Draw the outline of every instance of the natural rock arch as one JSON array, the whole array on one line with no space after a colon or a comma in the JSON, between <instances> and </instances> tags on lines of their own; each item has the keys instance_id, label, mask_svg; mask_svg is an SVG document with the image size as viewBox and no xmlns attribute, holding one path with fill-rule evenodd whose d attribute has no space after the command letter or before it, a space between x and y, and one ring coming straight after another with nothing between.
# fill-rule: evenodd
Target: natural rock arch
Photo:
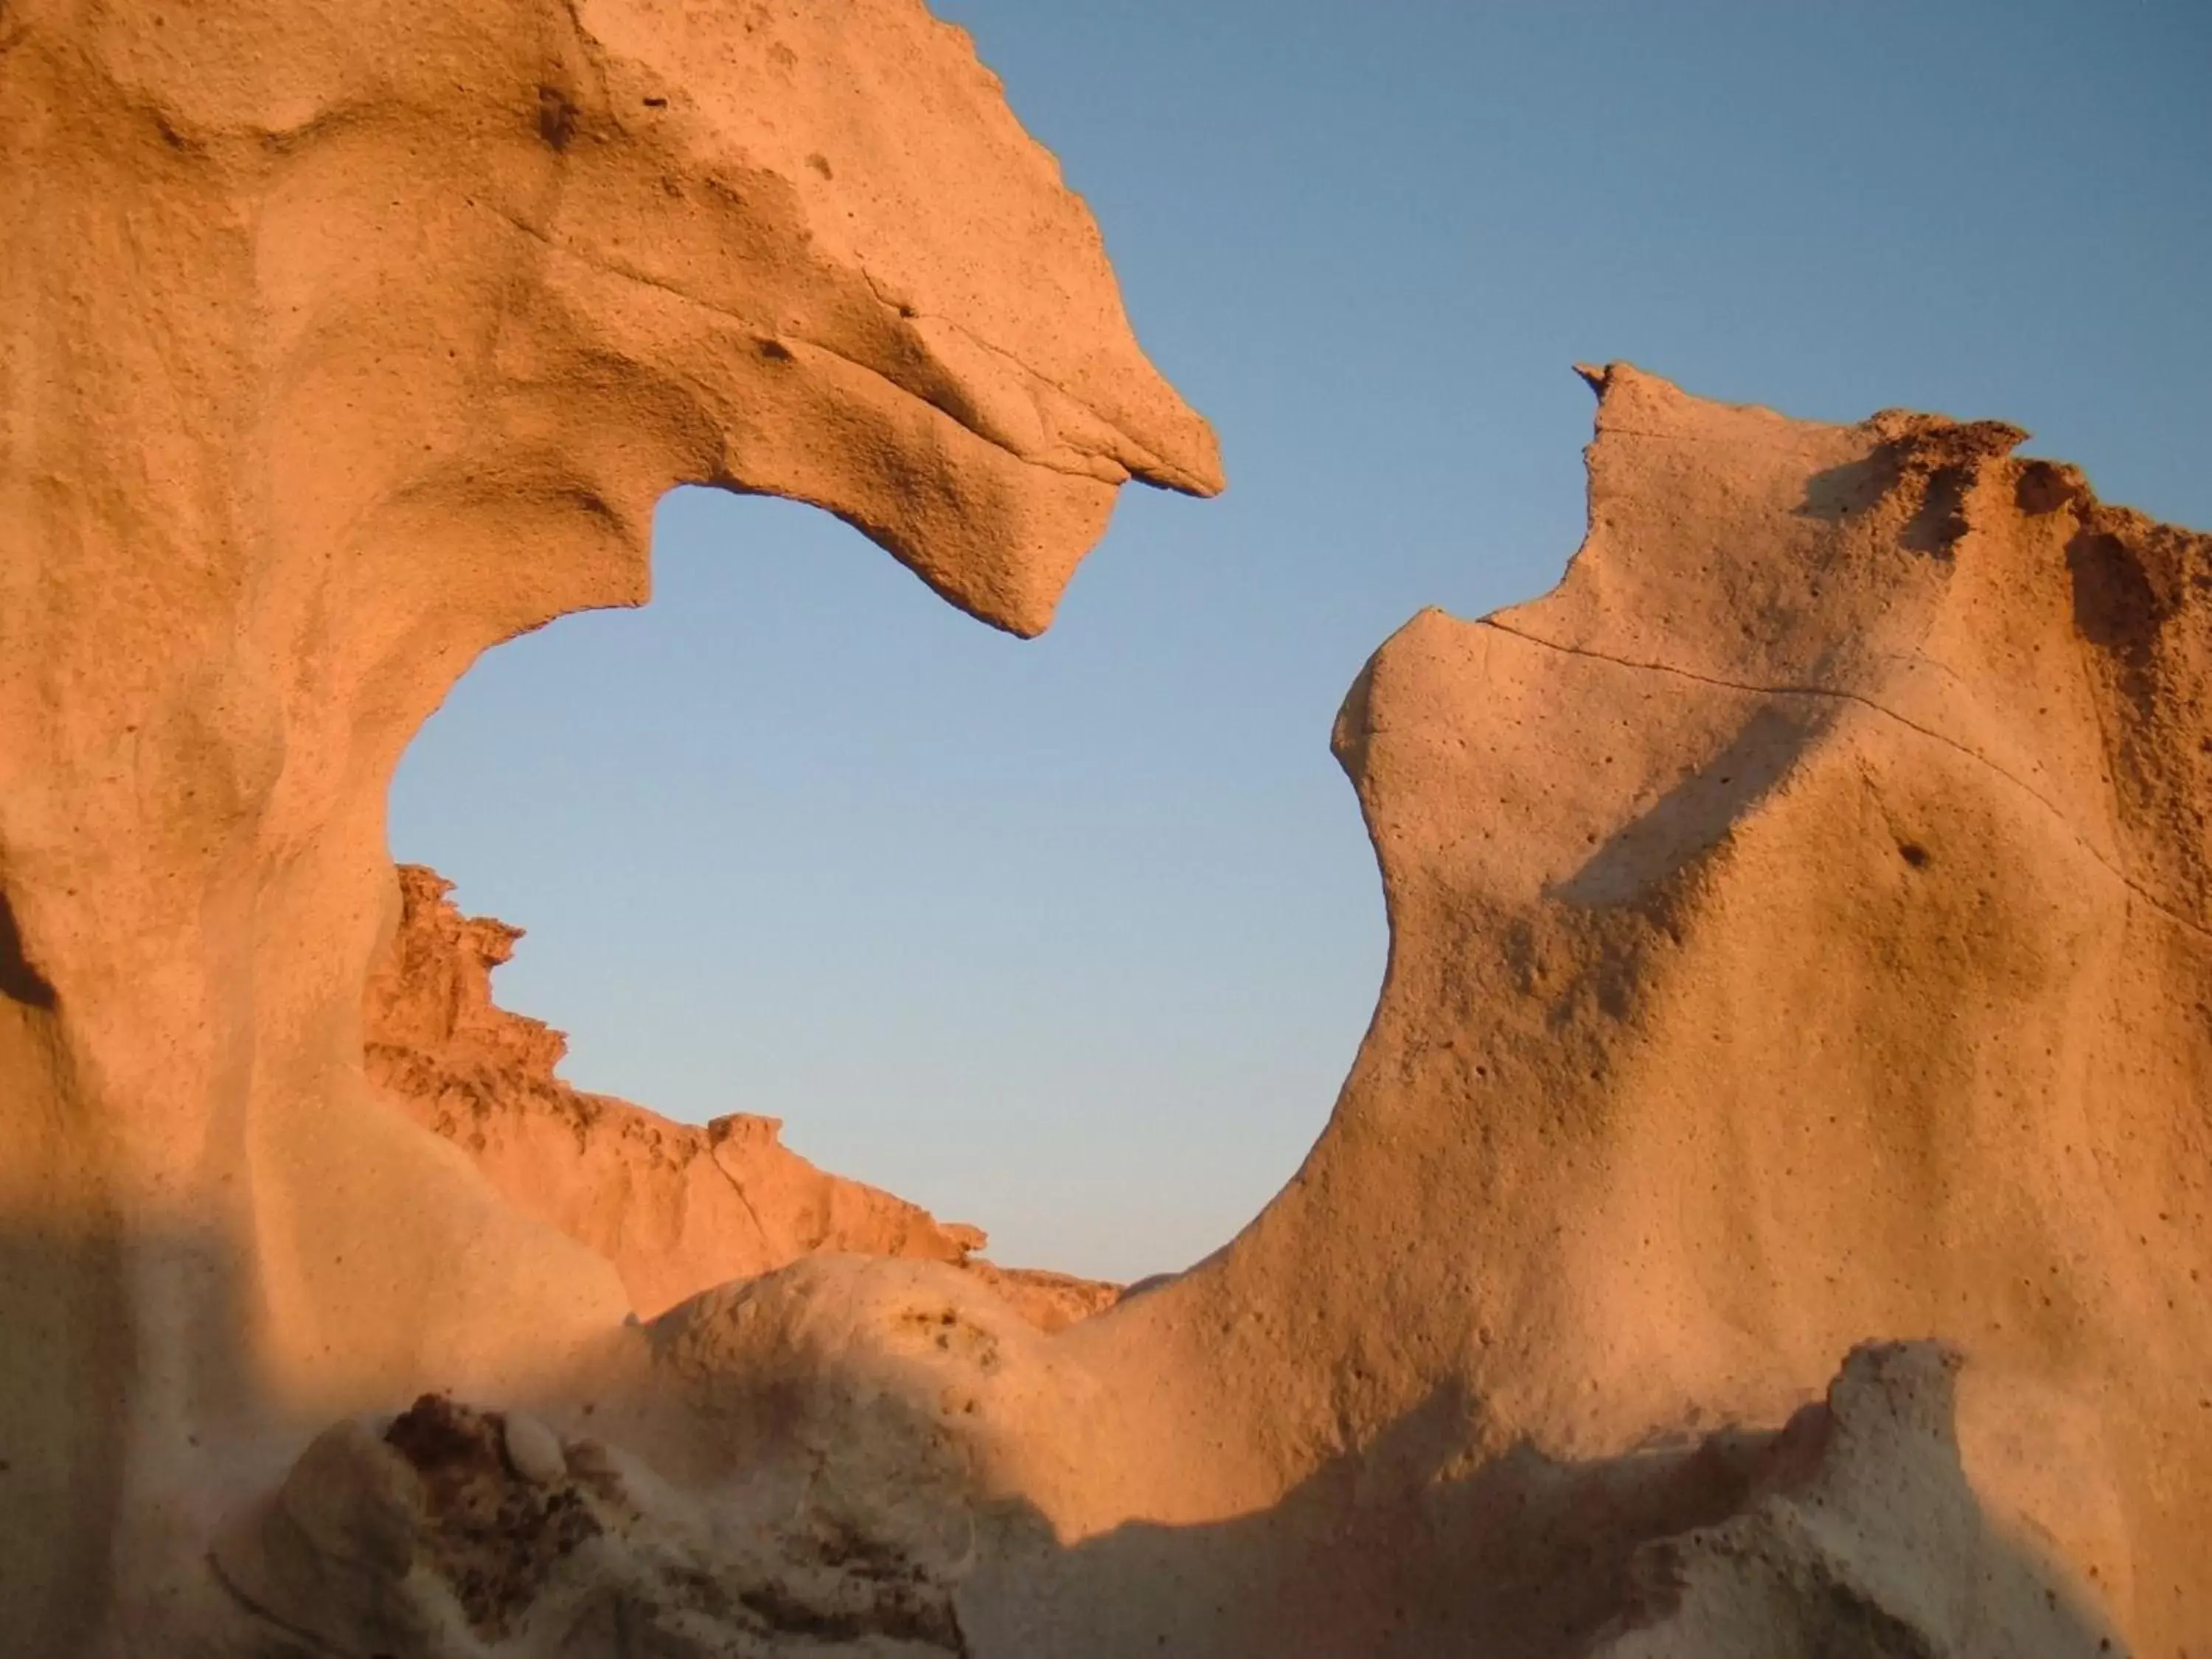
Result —
<instances>
[{"instance_id":1,"label":"natural rock arch","mask_svg":"<svg viewBox=\"0 0 2212 1659\"><path fill-rule=\"evenodd\" d=\"M655 7L103 9L53 2L0 14L0 151L12 240L1 270L0 1076L7 1079L0 1421L8 1436L0 1614L38 1652L556 1652L652 1638L668 1650L1277 1651L1694 1652L1716 1638L1813 1642L1846 1614L1897 1650L2091 1651L2107 1630L2169 1650L2212 1625L2194 1547L2212 1512L2204 1419L2209 957L2206 539L2100 505L2067 469L2010 459L2012 429L1893 415L1839 428L1699 402L1625 367L1601 372L1589 540L1556 595L1474 624L1425 612L1377 653L1337 728L1382 865L1394 937L1383 1001L1327 1133L1286 1192L1216 1258L1111 1314L1046 1340L941 1267L815 1260L633 1325L606 1264L501 1206L461 1161L377 1104L359 1076L361 984L393 902L380 800L405 738L479 650L564 610L642 598L647 512L679 479L788 493L845 515L978 616L1034 631L1125 480L1216 487L1212 441L1131 344L1093 229L957 38L910 3ZM1860 1349L1824 1406L1802 1404L1863 1340L1926 1335L1960 1347Z\"/></svg>"}]
</instances>

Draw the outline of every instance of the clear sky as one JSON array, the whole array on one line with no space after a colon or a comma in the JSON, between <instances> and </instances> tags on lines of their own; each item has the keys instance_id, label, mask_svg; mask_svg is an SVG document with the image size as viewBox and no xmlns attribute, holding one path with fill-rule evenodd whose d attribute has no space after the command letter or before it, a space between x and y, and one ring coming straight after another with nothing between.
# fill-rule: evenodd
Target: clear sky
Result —
<instances>
[{"instance_id":1,"label":"clear sky","mask_svg":"<svg viewBox=\"0 0 2212 1659\"><path fill-rule=\"evenodd\" d=\"M1097 211L1143 343L1222 434L1231 489L1210 504L1133 489L1043 640L1019 643L958 616L850 530L789 504L680 492L659 513L651 607L568 618L482 661L410 750L393 793L392 848L459 880L459 902L530 930L499 995L571 1033L570 1079L692 1120L736 1109L778 1115L805 1155L990 1230L998 1259L1124 1278L1184 1266L1228 1239L1291 1173L1322 1126L1370 1013L1386 944L1378 884L1351 791L1327 753L1334 711L1367 654L1425 604L1474 615L1550 586L1579 538L1591 399L1569 363L1624 357L1705 394L1839 421L1900 404L2027 426L2033 451L2081 462L2105 498L2212 527L2212 6L2201 0L1812 4L1339 0L938 0L1005 78L1013 106Z\"/></svg>"}]
</instances>

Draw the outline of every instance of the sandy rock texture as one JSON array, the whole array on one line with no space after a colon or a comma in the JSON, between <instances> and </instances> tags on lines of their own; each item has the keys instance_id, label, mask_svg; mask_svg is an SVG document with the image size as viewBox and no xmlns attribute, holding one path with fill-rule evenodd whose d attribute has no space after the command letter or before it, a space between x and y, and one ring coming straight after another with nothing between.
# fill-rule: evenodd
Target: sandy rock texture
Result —
<instances>
[{"instance_id":1,"label":"sandy rock texture","mask_svg":"<svg viewBox=\"0 0 2212 1659\"><path fill-rule=\"evenodd\" d=\"M464 917L447 898L452 884L422 866L398 866L402 909L397 930L369 978L364 1011L365 1071L410 1117L463 1150L503 1198L611 1261L637 1314L650 1319L701 1291L769 1273L806 1255L828 1252L903 1257L953 1264L994 1289L1040 1329L1054 1330L1113 1304L1120 1287L1046 1271L1002 1267L979 1255L988 1236L972 1224L939 1222L925 1209L866 1184L832 1176L781 1145L778 1119L737 1113L697 1126L678 1123L617 1098L574 1091L555 1074L566 1047L563 1034L492 1001L490 971L508 958L523 931L489 918Z\"/></svg>"},{"instance_id":2,"label":"sandy rock texture","mask_svg":"<svg viewBox=\"0 0 2212 1659\"><path fill-rule=\"evenodd\" d=\"M643 0L249 0L220 5L11 0L0 9L0 1624L22 1653L177 1651L205 1589L204 1539L331 1419L446 1388L498 1402L561 1391L577 1356L622 1341L629 1300L605 1261L504 1201L463 1156L394 1110L362 1075L363 981L399 905L383 830L388 779L410 735L479 652L568 611L643 601L653 505L682 481L811 501L857 525L953 603L1004 629L1035 633L1130 478L1205 494L1220 483L1214 440L1134 344L1096 227L959 33L909 0L690 6Z\"/></svg>"},{"instance_id":3,"label":"sandy rock texture","mask_svg":"<svg viewBox=\"0 0 2212 1659\"><path fill-rule=\"evenodd\" d=\"M2212 1639L2212 1319L2204 1304L2212 1064L2212 546L2098 501L2069 468L2014 458L2015 430L1897 413L1836 428L1698 400L1625 366L1598 371L1589 538L1553 595L1474 623L1425 612L1381 649L1347 698L1335 736L1380 857L1394 941L1381 1005L1321 1143L1268 1210L1207 1261L1050 1336L951 1262L815 1253L639 1318L610 1259L518 1205L365 1073L364 989L404 904L382 835L385 789L404 744L477 653L567 610L641 600L652 503L682 480L791 495L848 517L957 605L1033 632L1130 477L1204 494L1220 482L1212 439L1133 343L1093 226L957 34L912 3L173 5L12 0L0 12L0 1631L33 1656L1203 1656L2185 1655ZM455 1026L507 1066L546 1053L526 1026Z\"/></svg>"},{"instance_id":4,"label":"sandy rock texture","mask_svg":"<svg viewBox=\"0 0 2212 1659\"><path fill-rule=\"evenodd\" d=\"M555 1384L472 1401L445 1390L335 1423L261 1493L240 1492L210 1557L235 1620L209 1651L547 1655L586 1652L1634 1656L2188 1654L2207 1627L2204 1243L2205 930L2196 887L2208 541L2101 505L2066 468L2012 458L2015 430L1897 413L1836 428L1702 401L1620 365L1600 373L1589 538L1554 595L1474 623L1425 613L1382 649L1348 696L1336 736L1382 857L1394 942L1382 1005L1325 1136L1285 1192L1215 1258L1049 1338L946 1263L824 1255L692 1297L610 1343L579 1345Z\"/></svg>"},{"instance_id":5,"label":"sandy rock texture","mask_svg":"<svg viewBox=\"0 0 2212 1659\"><path fill-rule=\"evenodd\" d=\"M1665 1494L1663 1449L1730 1425L1779 1425L1868 1339L1938 1338L1959 1354L1955 1463L1856 1486L1856 1527L1891 1536L1881 1641L1796 1636L1805 1595L1759 1589L1711 1552L1783 1548L1797 1524L1779 1511L1689 1553L1697 1640L1623 1639L1622 1651L1824 1652L2201 1651L2212 1630L2212 886L2211 539L2100 503L2072 468L2014 457L2017 429L1893 411L1838 428L1700 400L1625 365L1588 373L1599 398L1586 540L1554 593L1475 622L1425 612L1381 648L1349 694L1334 735L1381 860L1393 939L1381 1004L1327 1132L1291 1186L1216 1261L1067 1338L1139 1412L1184 1410L1216 1516L1246 1515L1250 1559L1304 1562L1334 1539L1340 1578L1264 1568L1273 1640L1326 1631L1333 1651L1429 1651L1441 1631L1486 1632L1468 1651L1565 1654L1621 1616L1633 1539L1722 1522ZM2072 1645L2008 1646L2025 1612L1957 1613L1986 1547L2048 1581ZM1163 1632L1194 1648L1249 1639L1195 1612ZM1935 1485L1960 1472L1975 1503L1934 1520ZM1895 1440L1895 1458L1948 1461L1923 1437ZM1154 1534L1132 1577L1178 1553ZM1746 1620L1726 1642L1711 1632L1723 1603ZM1236 1379L1217 1405L1188 1378Z\"/></svg>"}]
</instances>

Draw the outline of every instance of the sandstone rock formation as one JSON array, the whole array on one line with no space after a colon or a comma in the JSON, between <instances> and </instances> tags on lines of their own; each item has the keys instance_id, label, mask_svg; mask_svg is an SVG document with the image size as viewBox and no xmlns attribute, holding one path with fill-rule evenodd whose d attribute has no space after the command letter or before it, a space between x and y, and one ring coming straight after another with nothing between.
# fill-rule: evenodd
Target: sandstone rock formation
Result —
<instances>
[{"instance_id":1,"label":"sandstone rock formation","mask_svg":"<svg viewBox=\"0 0 2212 1659\"><path fill-rule=\"evenodd\" d=\"M2212 1513L2212 1316L2205 1304L2212 979L2204 812L2212 804L2212 541L2100 504L2070 468L2010 458L2017 430L1893 413L1843 428L1704 402L1622 366L1590 374L1600 397L1586 542L1554 594L1475 623L1426 612L1382 648L1347 697L1335 736L1381 859L1393 939L1382 1000L1328 1131L1290 1188L1214 1262L1063 1339L1144 1419L1171 1401L1212 1516L1272 1513L1251 1554L1302 1564L1325 1537L1373 1537L1373 1557L1334 1578L1271 1568L1259 1641L1320 1631L1347 1652L1403 1607L1419 1631L1485 1630L1496 1652L1571 1652L1620 1613L1632 1543L1720 1519L1670 1495L1648 1449L1727 1424L1778 1425L1867 1338L1938 1336L1964 1354L1958 1441L1978 1527L2040 1571L2091 1652L2107 1618L2138 1651L2174 1655L2212 1632L2200 1546ZM1891 1606L1925 1651L1974 1651L1902 1603ZM1251 1640L1193 1613L1164 1633L1193 1645ZM1743 1651L1790 1651L1747 1598Z\"/></svg>"},{"instance_id":2,"label":"sandstone rock formation","mask_svg":"<svg viewBox=\"0 0 2212 1659\"><path fill-rule=\"evenodd\" d=\"M1893 412L1840 428L1708 403L1620 365L1589 375L1600 396L1586 541L1553 595L1473 623L1426 612L1381 649L1347 697L1335 737L1381 859L1393 939L1381 1004L1327 1133L1285 1193L1214 1263L1065 1339L1143 1413L1173 1397L1198 1436L1242 1449L1205 1508L1239 1515L1308 1491L1321 1522L1274 1540L1284 1555L1334 1528L1448 1539L1454 1469L1510 1504L1711 1424L1775 1424L1867 1338L1937 1336L1963 1353L1958 1454L1990 1536L2051 1572L2087 1652L2107 1620L2141 1653L2195 1651L2212 1632L2203 1540L2212 1529L2212 540L2100 504L2072 468L2011 457L2018 430ZM1367 1608L1425 1604L1431 1632L1516 1620L1493 1650L1560 1652L1617 1613L1618 1577L1571 1567L1477 1505L1456 1549L1365 1570ZM2006 1651L1961 1638L1923 1601L1889 1605L1902 1652ZM1287 1633L1359 1598L1339 1583L1326 1607L1292 1577L1277 1600ZM1771 1631L1746 1590L1747 1633L1705 1651L1819 1651ZM1972 1550L1958 1540L1924 1554L1927 1598ZM1498 1588L1551 1575L1542 1613ZM1392 1437L1442 1413L1413 1455Z\"/></svg>"},{"instance_id":3,"label":"sandstone rock formation","mask_svg":"<svg viewBox=\"0 0 2212 1659\"><path fill-rule=\"evenodd\" d=\"M481 649L569 609L641 599L650 506L678 480L790 494L844 514L968 610L1033 632L1127 477L1204 492L1218 483L1212 441L1131 343L1093 228L957 37L905 0L838 3L156 7L18 0L0 12L0 1630L31 1655L1466 1654L2183 1654L2212 1636L2212 1316L2205 1310L2212 1089L2212 544L2099 502L2068 468L2012 459L2013 429L1897 414L1839 428L1698 401L1625 367L1600 372L1589 538L1556 594L1478 623L1417 617L1361 675L1336 732L1381 859L1394 940L1382 1004L1322 1142L1269 1209L1206 1263L1049 1337L950 1263L815 1254L638 1321L607 1260L517 1207L363 1075L363 986L400 903L381 834L384 789L408 736Z\"/></svg>"},{"instance_id":4,"label":"sandstone rock formation","mask_svg":"<svg viewBox=\"0 0 2212 1659\"><path fill-rule=\"evenodd\" d=\"M628 1300L606 1263L501 1200L463 1158L382 1103L361 1074L362 983L398 905L382 826L388 780L404 744L477 653L567 611L643 600L653 503L680 481L793 495L848 518L955 604L1014 632L1036 632L1128 478L1205 493L1220 482L1213 441L1133 343L1096 228L961 36L912 0L680 7L653 0L9 3L0 15L0 1078L6 1079L1 1274L1 1626L32 1654L169 1646L204 1581L199 1540L318 1423L446 1386L495 1400L550 1390L576 1354L617 1339Z\"/></svg>"},{"instance_id":5,"label":"sandstone rock formation","mask_svg":"<svg viewBox=\"0 0 2212 1659\"><path fill-rule=\"evenodd\" d=\"M616 1097L579 1092L555 1075L566 1046L562 1034L491 1001L490 969L508 959L522 930L485 918L464 918L446 897L452 885L422 866L400 866L400 921L369 981L364 1012L367 1073L410 1118L459 1147L507 1200L611 1261L638 1315L653 1318L694 1294L823 1252L899 1256L953 1264L989 1285L1040 1328L1052 1331L1112 1304L1119 1287L1041 1270L1003 1268L978 1255L987 1236L973 1225L939 1223L922 1208L870 1186L829 1175L781 1144L779 1120L740 1113L697 1126L677 1123Z\"/></svg>"}]
</instances>

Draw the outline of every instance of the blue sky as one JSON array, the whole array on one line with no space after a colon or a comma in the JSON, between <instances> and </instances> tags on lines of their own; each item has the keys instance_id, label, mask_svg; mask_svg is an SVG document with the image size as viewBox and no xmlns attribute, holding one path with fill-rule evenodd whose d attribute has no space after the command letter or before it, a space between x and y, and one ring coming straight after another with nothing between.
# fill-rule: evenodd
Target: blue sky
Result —
<instances>
[{"instance_id":1,"label":"blue sky","mask_svg":"<svg viewBox=\"0 0 2212 1659\"><path fill-rule=\"evenodd\" d=\"M1699 392L1837 421L1901 404L2026 425L2032 451L2081 462L2105 498L2212 527L2212 9L2199 0L2057 3L1257 3L1255 0L944 0L1100 219L1141 340L1222 434L1231 490L1206 504L1133 489L1043 640L1018 642L959 617L843 526L786 503L679 492L660 509L652 606L564 619L479 663L408 753L393 792L392 849L455 878L461 904L530 930L499 995L572 1034L571 1080L691 1119L737 1109L778 1115L802 1153L990 1230L999 1259L1125 1278L1183 1266L1228 1239L1292 1172L1322 1127L1372 1009L1386 939L1373 860L1326 736L1343 691L1372 648L1424 604L1474 615L1550 586L1579 538L1590 399L1569 363L1626 357Z\"/></svg>"}]
</instances>

